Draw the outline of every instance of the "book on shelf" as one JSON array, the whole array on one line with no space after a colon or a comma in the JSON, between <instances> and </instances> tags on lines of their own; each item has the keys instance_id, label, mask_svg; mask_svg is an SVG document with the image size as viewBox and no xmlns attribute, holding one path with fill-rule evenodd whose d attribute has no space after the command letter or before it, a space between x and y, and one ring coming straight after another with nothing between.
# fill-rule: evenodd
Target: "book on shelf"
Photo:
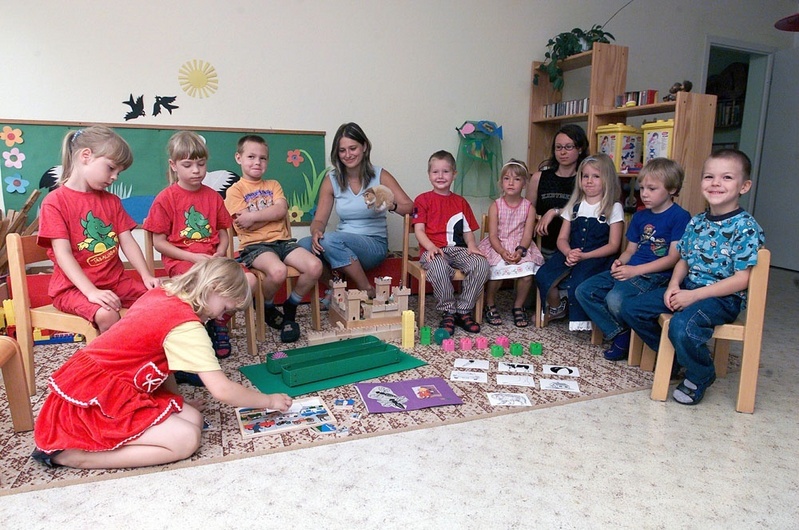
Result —
<instances>
[{"instance_id":1,"label":"book on shelf","mask_svg":"<svg viewBox=\"0 0 799 530\"><path fill-rule=\"evenodd\" d=\"M549 118L573 115L578 114L584 114L588 112L589 104L589 98L582 98L580 99L561 101L562 102L548 104L544 106L544 118Z\"/></svg>"},{"instance_id":2,"label":"book on shelf","mask_svg":"<svg viewBox=\"0 0 799 530\"><path fill-rule=\"evenodd\" d=\"M335 419L322 399L317 397L294 399L291 407L285 412L270 409L245 407L236 409L236 416L243 438L248 439L261 436L294 430L303 429L335 424Z\"/></svg>"},{"instance_id":3,"label":"book on shelf","mask_svg":"<svg viewBox=\"0 0 799 530\"><path fill-rule=\"evenodd\" d=\"M616 96L615 105L617 108L626 106L627 105L632 105L636 106L653 104L657 102L658 94L658 90L648 89L647 90L637 91L629 91Z\"/></svg>"}]
</instances>

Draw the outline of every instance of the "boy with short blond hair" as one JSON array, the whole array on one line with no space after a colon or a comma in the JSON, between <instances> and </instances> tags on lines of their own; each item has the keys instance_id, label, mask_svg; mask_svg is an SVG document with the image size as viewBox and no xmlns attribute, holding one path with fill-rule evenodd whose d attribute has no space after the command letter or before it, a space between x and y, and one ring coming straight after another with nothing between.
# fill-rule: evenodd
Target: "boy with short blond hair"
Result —
<instances>
[{"instance_id":1,"label":"boy with short blond hair","mask_svg":"<svg viewBox=\"0 0 799 530\"><path fill-rule=\"evenodd\" d=\"M240 250L239 260L246 266L258 270L264 274L265 321L270 327L280 330L281 341L285 343L295 342L300 336L300 329L296 321L296 310L303 297L317 282L322 272L321 260L297 244L296 239L290 238L285 223L288 206L281 185L275 180L262 178L267 169L269 153L266 141L261 136L247 135L239 140L235 157L242 169L242 177L226 191L225 205L233 218L233 224L239 238ZM301 272L292 293L288 293L282 313L274 306L274 296L286 280L287 271L286 264Z\"/></svg>"},{"instance_id":2,"label":"boy with short blond hair","mask_svg":"<svg viewBox=\"0 0 799 530\"><path fill-rule=\"evenodd\" d=\"M420 263L427 272L427 279L432 284L435 296L438 301L437 309L443 313L440 325L453 336L456 324L469 333L478 333L481 327L472 317L476 301L483 289L489 273L488 262L477 246L474 233L479 227L469 204L464 198L451 192L451 187L456 175L456 163L452 154L446 151L438 151L428 159L428 177L434 189L415 198L413 218L414 231L420 246L424 250L420 256ZM462 283L461 293L456 297L452 283L454 268L462 271L466 276Z\"/></svg>"},{"instance_id":3,"label":"boy with short blond hair","mask_svg":"<svg viewBox=\"0 0 799 530\"><path fill-rule=\"evenodd\" d=\"M677 263L668 286L637 297L622 305L621 316L649 347L656 351L659 346L661 331L658 321L659 313L674 312L669 328L669 338L675 349L676 360L685 370L685 378L674 391L673 398L681 404L694 405L702 400L707 389L715 380L715 369L707 343L711 339L715 326L733 322L744 305L750 272L757 261L757 252L764 242L764 232L753 217L739 206L739 197L751 188L751 163L747 155L738 150L726 149L715 152L705 161L701 184L702 193L709 206L709 210L692 217L677 247L681 258Z\"/></svg>"}]
</instances>

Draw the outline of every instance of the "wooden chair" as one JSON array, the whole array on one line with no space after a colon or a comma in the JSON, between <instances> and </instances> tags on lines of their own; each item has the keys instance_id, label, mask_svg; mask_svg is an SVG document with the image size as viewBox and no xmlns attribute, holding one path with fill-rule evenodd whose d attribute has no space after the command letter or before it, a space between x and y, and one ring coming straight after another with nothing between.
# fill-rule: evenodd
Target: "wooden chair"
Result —
<instances>
[{"instance_id":1,"label":"wooden chair","mask_svg":"<svg viewBox=\"0 0 799 530\"><path fill-rule=\"evenodd\" d=\"M28 389L31 396L36 395L34 360L33 328L49 329L80 334L84 335L87 344L98 336L98 332L92 323L76 315L62 312L54 308L52 304L35 308L31 307L27 278L26 265L49 260L45 249L37 245L36 236L22 236L16 233L10 233L6 239L9 263L9 276L12 294L17 341L21 350Z\"/></svg>"},{"instance_id":2,"label":"wooden chair","mask_svg":"<svg viewBox=\"0 0 799 530\"><path fill-rule=\"evenodd\" d=\"M258 281L256 292L252 294L255 301L255 314L256 334L258 341L265 341L266 327L264 316L264 304L262 284L266 276L263 273L252 268L251 271L256 277ZM318 282L315 282L310 297L312 328L317 331L321 330L321 315L320 298ZM295 280L300 277L300 272L293 267L287 265L286 290L286 296L289 296L293 289ZM229 241L229 256L235 256L233 237L235 236L235 230L231 229ZM290 239L292 236L290 218L286 216L285 221L285 226Z\"/></svg>"},{"instance_id":3,"label":"wooden chair","mask_svg":"<svg viewBox=\"0 0 799 530\"><path fill-rule=\"evenodd\" d=\"M26 378L22 352L18 343L9 337L0 335L0 366L2 373L10 410L13 427L15 432L29 431L33 429L34 422Z\"/></svg>"},{"instance_id":4,"label":"wooden chair","mask_svg":"<svg viewBox=\"0 0 799 530\"><path fill-rule=\"evenodd\" d=\"M410 236L413 232L413 226L410 215L405 215L404 224L401 277L403 285L410 286L408 279L408 274L417 279L419 284L419 289L418 293L419 301L418 320L420 329L424 324L426 282L426 272L422 267L418 260L410 260L409 248L410 242ZM481 292L476 302L474 318L476 322L482 323L484 300L484 292ZM465 279L465 275L460 271L456 271L453 280L458 281ZM480 234L485 233L487 216L483 215L484 223Z\"/></svg>"},{"instance_id":5,"label":"wooden chair","mask_svg":"<svg viewBox=\"0 0 799 530\"><path fill-rule=\"evenodd\" d=\"M743 319L739 319L732 323L716 326L713 335L715 342L714 363L717 375L721 377L726 376L729 356L729 341L733 340L742 342L741 374L736 409L739 412L753 413L759 367L769 274L770 258L770 251L766 249L759 249L757 263L751 270L747 292L747 303ZM671 371L675 354L673 346L668 337L671 314L661 314L659 319L662 329L651 395L651 399L663 401L667 399Z\"/></svg>"},{"instance_id":6,"label":"wooden chair","mask_svg":"<svg viewBox=\"0 0 799 530\"><path fill-rule=\"evenodd\" d=\"M258 349L256 338L257 334L256 313L251 304L244 310L245 328L245 333L247 344L247 349L250 355L257 355ZM144 230L144 251L146 262L151 274L155 273L153 234L150 231ZM235 232L231 229L228 229L229 240L228 251L228 256L232 258L232 238ZM231 318L229 322L229 326L232 332L235 318Z\"/></svg>"}]
</instances>

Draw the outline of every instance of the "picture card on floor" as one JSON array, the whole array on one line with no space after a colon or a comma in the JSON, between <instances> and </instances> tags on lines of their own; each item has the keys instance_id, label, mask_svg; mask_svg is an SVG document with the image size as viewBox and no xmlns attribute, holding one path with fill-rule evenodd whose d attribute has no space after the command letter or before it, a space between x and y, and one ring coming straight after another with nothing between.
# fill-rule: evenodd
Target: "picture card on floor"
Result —
<instances>
[{"instance_id":1,"label":"picture card on floor","mask_svg":"<svg viewBox=\"0 0 799 530\"><path fill-rule=\"evenodd\" d=\"M495 392L493 393L487 393L490 405L495 406L533 406L529 398L526 394L520 393L515 393Z\"/></svg>"},{"instance_id":2,"label":"picture card on floor","mask_svg":"<svg viewBox=\"0 0 799 530\"><path fill-rule=\"evenodd\" d=\"M522 363L498 362L498 372L509 372L520 373L533 374L535 370L534 365Z\"/></svg>"},{"instance_id":3,"label":"picture card on floor","mask_svg":"<svg viewBox=\"0 0 799 530\"><path fill-rule=\"evenodd\" d=\"M517 375L497 374L497 385L517 386L534 387L536 386L534 378L530 375Z\"/></svg>"},{"instance_id":4,"label":"picture card on floor","mask_svg":"<svg viewBox=\"0 0 799 530\"><path fill-rule=\"evenodd\" d=\"M577 381L566 381L546 379L540 379L541 390L554 390L570 392L579 392L579 387Z\"/></svg>"},{"instance_id":5,"label":"picture card on floor","mask_svg":"<svg viewBox=\"0 0 799 530\"><path fill-rule=\"evenodd\" d=\"M458 358L454 362L454 368L463 369L468 369L489 370L489 361L487 360Z\"/></svg>"},{"instance_id":6,"label":"picture card on floor","mask_svg":"<svg viewBox=\"0 0 799 530\"><path fill-rule=\"evenodd\" d=\"M578 377L580 376L579 369L575 367L564 366L560 365L543 365L543 373L551 375L567 376Z\"/></svg>"},{"instance_id":7,"label":"picture card on floor","mask_svg":"<svg viewBox=\"0 0 799 530\"><path fill-rule=\"evenodd\" d=\"M463 382L486 383L488 382L487 373L483 372L476 372L458 371L454 370L451 372L450 379L452 381Z\"/></svg>"},{"instance_id":8,"label":"picture card on floor","mask_svg":"<svg viewBox=\"0 0 799 530\"><path fill-rule=\"evenodd\" d=\"M336 421L322 399L317 397L311 397L302 399L295 399L289 409L285 412L261 408L255 408L245 407L236 409L236 416L242 435L245 439L292 430L314 427L326 424L332 424Z\"/></svg>"},{"instance_id":9,"label":"picture card on floor","mask_svg":"<svg viewBox=\"0 0 799 530\"><path fill-rule=\"evenodd\" d=\"M463 403L443 378L425 378L398 382L358 383L354 385L359 393L369 413L381 413L413 410L448 405L459 405Z\"/></svg>"}]
</instances>

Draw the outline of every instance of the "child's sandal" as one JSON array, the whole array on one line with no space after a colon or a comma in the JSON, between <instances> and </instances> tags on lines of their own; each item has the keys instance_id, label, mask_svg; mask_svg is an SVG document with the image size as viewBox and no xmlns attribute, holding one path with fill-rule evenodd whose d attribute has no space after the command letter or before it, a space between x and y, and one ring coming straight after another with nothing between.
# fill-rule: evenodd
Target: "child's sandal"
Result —
<instances>
[{"instance_id":1,"label":"child's sandal","mask_svg":"<svg viewBox=\"0 0 799 530\"><path fill-rule=\"evenodd\" d=\"M455 319L457 325L466 331L470 333L479 333L481 328L479 324L475 321L470 313L465 314L457 314Z\"/></svg>"},{"instance_id":2,"label":"child's sandal","mask_svg":"<svg viewBox=\"0 0 799 530\"><path fill-rule=\"evenodd\" d=\"M512 310L513 317L515 326L521 328L528 327L529 323L527 316L523 308L519 307L514 307Z\"/></svg>"},{"instance_id":3,"label":"child's sandal","mask_svg":"<svg viewBox=\"0 0 799 530\"><path fill-rule=\"evenodd\" d=\"M444 313L439 325L440 328L444 329L448 332L450 336L454 335L455 329L455 316L451 313Z\"/></svg>"},{"instance_id":4,"label":"child's sandal","mask_svg":"<svg viewBox=\"0 0 799 530\"><path fill-rule=\"evenodd\" d=\"M215 352L217 358L222 359L229 357L231 354L231 345L227 326L217 321L211 321L211 325L213 326L213 332L212 341Z\"/></svg>"},{"instance_id":5,"label":"child's sandal","mask_svg":"<svg viewBox=\"0 0 799 530\"><path fill-rule=\"evenodd\" d=\"M486 305L484 313L484 320L489 324L493 326L499 326L503 324L501 317L497 311L496 306L492 305Z\"/></svg>"}]
</instances>

